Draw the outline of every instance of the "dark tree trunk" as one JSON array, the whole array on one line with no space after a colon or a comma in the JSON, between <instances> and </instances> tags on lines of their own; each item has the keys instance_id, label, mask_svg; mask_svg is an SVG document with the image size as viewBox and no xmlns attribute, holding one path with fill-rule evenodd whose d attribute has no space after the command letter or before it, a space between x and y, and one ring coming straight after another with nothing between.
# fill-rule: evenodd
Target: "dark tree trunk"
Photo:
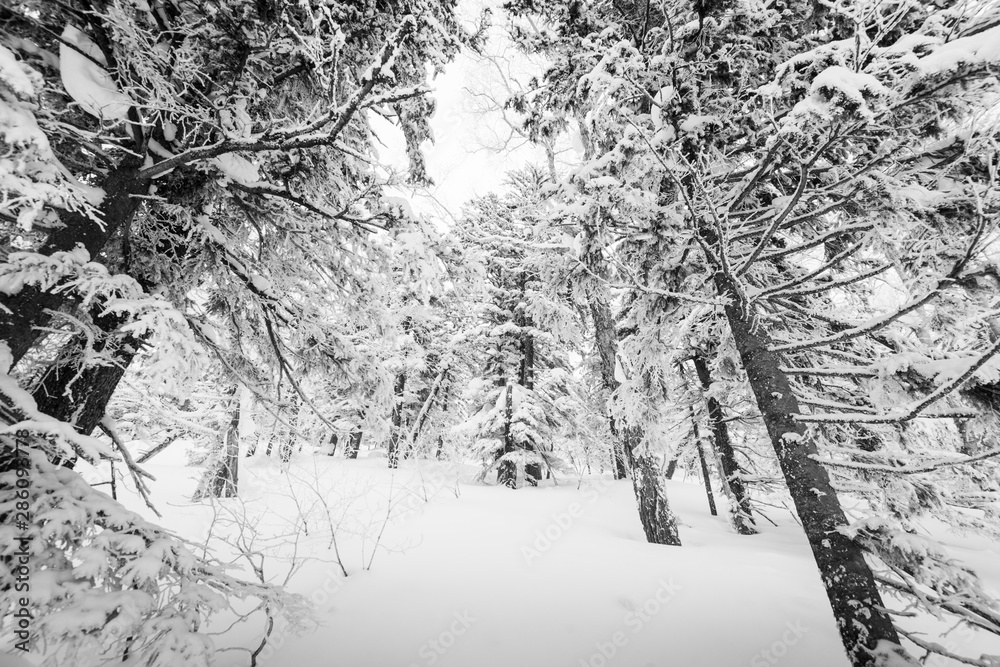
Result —
<instances>
[{"instance_id":1,"label":"dark tree trunk","mask_svg":"<svg viewBox=\"0 0 1000 667\"><path fill-rule=\"evenodd\" d=\"M286 438L283 439L279 448L279 455L282 463L288 463L295 449L295 445L299 439L298 428L301 404L301 400L298 393L294 393L292 398L291 415L289 421L289 431Z\"/></svg>"},{"instance_id":2,"label":"dark tree trunk","mask_svg":"<svg viewBox=\"0 0 1000 667\"><path fill-rule=\"evenodd\" d=\"M81 370L74 361L50 366L32 393L39 411L62 421L71 423L80 434L89 435L95 430L104 416L108 405L125 373L141 347L143 341L130 335L118 336L115 331L126 321L123 317L116 315L102 315L96 307L90 315L102 334L94 343L94 351L106 353L111 359L104 365L87 367ZM59 358L73 360L83 357L86 338L77 335L68 344ZM75 459L62 461L63 465L73 468Z\"/></svg>"},{"instance_id":3,"label":"dark tree trunk","mask_svg":"<svg viewBox=\"0 0 1000 667\"><path fill-rule=\"evenodd\" d=\"M638 511L645 535L649 543L673 546L681 546L676 519L667 501L665 482L655 458L647 453L632 456L632 476L634 491L637 499ZM626 436L627 441L638 434L630 431ZM632 441L629 450L633 452L636 442Z\"/></svg>"},{"instance_id":4,"label":"dark tree trunk","mask_svg":"<svg viewBox=\"0 0 1000 667\"><path fill-rule=\"evenodd\" d=\"M412 454L417 441L424 427L448 377L448 367L438 373L432 385L422 390L420 403L421 407L411 431L408 435L408 439L404 453L404 458L409 458Z\"/></svg>"},{"instance_id":5,"label":"dark tree trunk","mask_svg":"<svg viewBox=\"0 0 1000 667\"><path fill-rule=\"evenodd\" d=\"M280 421L281 409L277 408L275 412L275 417L271 431L269 434L267 445L265 451L265 456L271 457L275 443L279 442L281 437L281 423Z\"/></svg>"},{"instance_id":6,"label":"dark tree trunk","mask_svg":"<svg viewBox=\"0 0 1000 667\"><path fill-rule=\"evenodd\" d=\"M617 339L613 317L609 305L596 296L592 296L588 303L594 324L595 346L598 355L602 383L609 394L617 389L618 384L614 374ZM609 425L613 437L612 450L614 478L618 480L627 478L628 469L627 464L630 454L613 416L609 415Z\"/></svg>"},{"instance_id":7,"label":"dark tree trunk","mask_svg":"<svg viewBox=\"0 0 1000 667\"><path fill-rule=\"evenodd\" d=\"M529 334L525 333L521 341L522 353L521 380L520 384L531 392L534 388L535 362L535 338ZM542 469L540 463L527 463L525 467L525 477L528 482L534 485L542 478ZM531 326L531 320L525 317L524 326Z\"/></svg>"},{"instance_id":8,"label":"dark tree trunk","mask_svg":"<svg viewBox=\"0 0 1000 667\"><path fill-rule=\"evenodd\" d=\"M515 444L511 432L512 416L513 412L512 401L512 397L513 385L508 383L505 389L504 435L504 443L503 454L511 454L515 449ZM516 488L517 484L517 471L516 464L510 460L504 460L499 463L497 471L497 483L511 488Z\"/></svg>"},{"instance_id":9,"label":"dark tree trunk","mask_svg":"<svg viewBox=\"0 0 1000 667\"><path fill-rule=\"evenodd\" d=\"M817 450L804 425L795 419L800 409L778 355L770 350L771 340L736 287L726 275L720 272L715 277L717 292L726 300L725 313L750 384L816 562L847 653L855 667L870 667L878 664L873 653L880 641L899 645L899 638L890 618L886 612L872 572L859 545L840 532L848 523L825 468L813 459Z\"/></svg>"},{"instance_id":10,"label":"dark tree trunk","mask_svg":"<svg viewBox=\"0 0 1000 667\"><path fill-rule=\"evenodd\" d=\"M628 475L628 469L626 461L627 457L621 438L617 436L615 423L613 418L609 419L613 438L612 447L612 458L614 479L619 480L625 479Z\"/></svg>"},{"instance_id":11,"label":"dark tree trunk","mask_svg":"<svg viewBox=\"0 0 1000 667\"><path fill-rule=\"evenodd\" d=\"M63 212L61 220L65 225L54 230L38 250L40 254L49 256L56 252L69 251L80 245L89 252L91 260L96 260L109 239L117 230L130 224L141 201L133 195L146 194L150 182L138 178L138 166L133 160L128 160L120 166L112 170L101 185L106 194L99 212L100 224L80 213ZM43 290L36 286L25 285L16 295L0 294L0 340L7 341L15 365L44 333L39 328L48 325L51 319L50 311L60 310L66 303L76 300L75 296L65 291Z\"/></svg>"},{"instance_id":12,"label":"dark tree trunk","mask_svg":"<svg viewBox=\"0 0 1000 667\"><path fill-rule=\"evenodd\" d=\"M742 473L736 460L735 453L729 434L722 407L717 399L707 394L712 382L710 372L706 361L700 354L696 354L692 360L700 382L705 392L706 406L715 449L718 454L724 477L724 488L727 489L733 505L732 519L734 527L739 534L748 535L756 534L750 498L742 477Z\"/></svg>"},{"instance_id":13,"label":"dark tree trunk","mask_svg":"<svg viewBox=\"0 0 1000 667\"><path fill-rule=\"evenodd\" d=\"M238 488L239 449L240 445L239 431L240 408L238 395L239 385L233 391L231 400L233 407L230 420L224 436L223 449L216 465L206 471L206 476L191 500L196 501L209 497L217 498L236 497Z\"/></svg>"},{"instance_id":14,"label":"dark tree trunk","mask_svg":"<svg viewBox=\"0 0 1000 667\"><path fill-rule=\"evenodd\" d=\"M675 517L670 509L662 474L654 458L647 454L636 455L633 448L642 441L642 432L638 427L619 425L613 417L609 415L612 433L618 449L631 465L634 491L636 495L638 511L647 539L650 543L681 546ZM615 377L615 358L617 346L617 335L611 310L606 301L595 295L589 299L589 307L594 321L595 339L602 381L607 392L612 395L617 389L619 384ZM621 479L617 475L617 464L616 460L616 479ZM623 470L626 464L622 461Z\"/></svg>"},{"instance_id":15,"label":"dark tree trunk","mask_svg":"<svg viewBox=\"0 0 1000 667\"><path fill-rule=\"evenodd\" d=\"M345 448L345 458L350 459L357 459L363 436L363 432L359 429L353 431L350 436L348 443Z\"/></svg>"},{"instance_id":16,"label":"dark tree trunk","mask_svg":"<svg viewBox=\"0 0 1000 667\"><path fill-rule=\"evenodd\" d=\"M394 404L391 416L391 424L392 424L388 449L388 467L392 469L398 468L400 441L402 437L402 419L404 408L404 393L406 381L406 373L399 373L396 378L394 388Z\"/></svg>"},{"instance_id":17,"label":"dark tree trunk","mask_svg":"<svg viewBox=\"0 0 1000 667\"><path fill-rule=\"evenodd\" d=\"M698 425L695 421L694 411L691 412L691 423L694 428L694 446L698 448L698 460L701 464L701 477L705 482L705 495L708 499L708 511L712 513L712 516L718 516L719 512L715 507L715 496L712 492L712 479L708 472L708 461L705 460L705 449L701 443L701 436L698 432Z\"/></svg>"},{"instance_id":18,"label":"dark tree trunk","mask_svg":"<svg viewBox=\"0 0 1000 667\"><path fill-rule=\"evenodd\" d=\"M667 480L672 480L677 468L678 462L678 457L679 456L675 455L669 460L667 468L665 472L665 476Z\"/></svg>"},{"instance_id":19,"label":"dark tree trunk","mask_svg":"<svg viewBox=\"0 0 1000 667\"><path fill-rule=\"evenodd\" d=\"M336 433L332 433L329 441L330 447L330 451L328 452L328 456L335 456L338 444L338 436Z\"/></svg>"}]
</instances>

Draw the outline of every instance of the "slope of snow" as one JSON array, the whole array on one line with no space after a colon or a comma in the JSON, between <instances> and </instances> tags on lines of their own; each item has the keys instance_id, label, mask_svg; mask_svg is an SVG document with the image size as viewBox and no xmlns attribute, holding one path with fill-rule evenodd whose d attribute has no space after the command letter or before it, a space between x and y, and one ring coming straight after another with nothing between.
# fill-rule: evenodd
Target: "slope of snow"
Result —
<instances>
[{"instance_id":1,"label":"slope of snow","mask_svg":"<svg viewBox=\"0 0 1000 667\"><path fill-rule=\"evenodd\" d=\"M717 496L721 517L710 516L700 482L678 480L668 483L672 506L681 521L682 548L646 544L635 510L631 484L598 476L518 490L473 484L476 467L408 460L393 474L380 456L352 461L321 455L297 454L287 472L264 456L241 460L241 500L228 499L213 506L188 502L201 471L184 465L184 451L177 445L154 458L147 467L158 478L154 494L168 527L194 541L226 532L226 511L257 516L262 537L257 546L270 555L266 569L273 581L285 577L293 550L308 558L287 584L314 604L317 621L298 634L279 622L256 664L273 666L334 664L355 667L553 667L773 666L848 667L833 619L802 531L788 512L767 508L778 527L763 523L760 536L735 535L725 519L725 501ZM1000 581L1000 545L981 538L949 536L958 556L980 571L993 591ZM965 654L1000 653L998 643L967 632L944 635L946 627L921 619L919 627L928 638ZM216 639L218 647L257 646L264 623L259 614ZM249 664L246 650L221 650L216 659L224 667ZM327 515L336 526L338 551L349 576L344 577L329 543ZM131 509L143 510L132 496L125 499ZM305 532L295 517L308 515ZM929 665L954 664L935 657Z\"/></svg>"}]
</instances>

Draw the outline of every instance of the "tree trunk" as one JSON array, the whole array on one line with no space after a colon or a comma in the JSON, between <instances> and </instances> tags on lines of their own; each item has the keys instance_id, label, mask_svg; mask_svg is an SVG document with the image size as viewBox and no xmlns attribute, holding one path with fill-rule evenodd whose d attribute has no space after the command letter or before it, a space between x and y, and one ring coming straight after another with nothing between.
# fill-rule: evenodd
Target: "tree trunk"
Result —
<instances>
[{"instance_id":1,"label":"tree trunk","mask_svg":"<svg viewBox=\"0 0 1000 667\"><path fill-rule=\"evenodd\" d=\"M642 432L638 427L619 425L610 413L609 420L616 447L631 464L634 491L636 495L638 511L647 539L650 543L681 546L675 517L670 509L663 478L654 458L648 454L635 455L634 448L642 439ZM607 302L593 294L588 302L594 323L595 339L602 381L607 392L611 396L618 388L619 384L615 376L615 359L617 344L617 335L611 310ZM621 472L624 477L625 462L621 461ZM616 479L622 479L618 475L618 463L616 459Z\"/></svg>"},{"instance_id":2,"label":"tree trunk","mask_svg":"<svg viewBox=\"0 0 1000 667\"><path fill-rule=\"evenodd\" d=\"M521 378L520 384L528 391L533 391L535 370L535 338L529 334L524 334L521 341L522 355ZM542 469L540 463L527 463L525 467L525 479L535 486L542 477ZM525 316L523 326L531 326L531 320Z\"/></svg>"},{"instance_id":3,"label":"tree trunk","mask_svg":"<svg viewBox=\"0 0 1000 667\"><path fill-rule=\"evenodd\" d=\"M717 510L711 485L710 474L699 433L696 424L694 427L694 436L696 440L696 446L700 463L709 508L711 516L717 516Z\"/></svg>"},{"instance_id":4,"label":"tree trunk","mask_svg":"<svg viewBox=\"0 0 1000 667\"><path fill-rule=\"evenodd\" d=\"M422 390L421 407L408 436L403 458L409 458L412 454L420 434L441 392L441 388L447 380L449 369L446 367L437 374L431 387Z\"/></svg>"},{"instance_id":5,"label":"tree trunk","mask_svg":"<svg viewBox=\"0 0 1000 667\"><path fill-rule=\"evenodd\" d=\"M271 457L276 442L280 441L281 431L281 423L280 421L281 409L276 407L275 414L275 418L270 433L269 433L267 445L265 451L265 456Z\"/></svg>"},{"instance_id":6,"label":"tree trunk","mask_svg":"<svg viewBox=\"0 0 1000 667\"><path fill-rule=\"evenodd\" d=\"M507 383L505 391L504 436L504 443L503 454L507 454L512 453L515 449L515 445L511 432L512 416L513 412L512 401L513 384ZM500 461L497 472L497 483L511 488L516 488L517 484L517 468L515 462L508 460Z\"/></svg>"},{"instance_id":7,"label":"tree trunk","mask_svg":"<svg viewBox=\"0 0 1000 667\"><path fill-rule=\"evenodd\" d=\"M240 440L239 435L240 408L239 401L239 384L232 392L231 402L233 406L229 423L225 432L222 451L215 465L208 469L192 500L198 501L208 497L219 498L236 497L238 488L238 473Z\"/></svg>"},{"instance_id":8,"label":"tree trunk","mask_svg":"<svg viewBox=\"0 0 1000 667\"><path fill-rule=\"evenodd\" d=\"M348 443L345 448L345 458L350 459L357 459L363 436L363 431L358 429L353 431L352 430Z\"/></svg>"},{"instance_id":9,"label":"tree trunk","mask_svg":"<svg viewBox=\"0 0 1000 667\"><path fill-rule=\"evenodd\" d=\"M619 386L614 373L615 365L615 353L617 346L617 336L613 316L609 305L602 299L595 295L590 297L589 306L594 324L595 342L602 382L609 395ZM609 414L608 419L613 438L612 449L614 478L619 480L627 478L627 464L630 454L613 416Z\"/></svg>"},{"instance_id":10,"label":"tree trunk","mask_svg":"<svg viewBox=\"0 0 1000 667\"><path fill-rule=\"evenodd\" d=\"M295 449L295 444L299 439L298 428L301 405L301 399L296 391L292 397L291 415L289 421L289 431L286 438L282 441L279 450L279 455L282 463L288 463Z\"/></svg>"},{"instance_id":11,"label":"tree trunk","mask_svg":"<svg viewBox=\"0 0 1000 667\"><path fill-rule=\"evenodd\" d=\"M771 340L730 278L720 271L715 277L716 292L727 301L725 312L738 351L818 568L847 653L855 667L871 667L880 663L873 653L882 641L898 646L899 638L890 618L886 612L872 572L865 560L862 548L839 531L848 523L825 469L813 459L817 450L804 425L795 419L800 409L787 377L781 370L781 358L769 349Z\"/></svg>"},{"instance_id":12,"label":"tree trunk","mask_svg":"<svg viewBox=\"0 0 1000 667\"><path fill-rule=\"evenodd\" d=\"M406 381L406 373L401 373L397 375L394 387L394 404L391 416L391 424L392 422L388 451L388 467L392 469L398 468L399 458L399 448L402 435L402 418L404 407L404 393Z\"/></svg>"},{"instance_id":13,"label":"tree trunk","mask_svg":"<svg viewBox=\"0 0 1000 667\"><path fill-rule=\"evenodd\" d=\"M628 475L627 461L627 454L624 449L622 441L615 433L616 429L613 419L609 419L613 436L612 449L612 458L614 479L619 480L625 479Z\"/></svg>"},{"instance_id":14,"label":"tree trunk","mask_svg":"<svg viewBox=\"0 0 1000 667\"><path fill-rule=\"evenodd\" d=\"M328 456L335 456L338 444L338 437L336 433L332 433L330 438L329 443L331 447L329 453L328 451Z\"/></svg>"},{"instance_id":15,"label":"tree trunk","mask_svg":"<svg viewBox=\"0 0 1000 667\"><path fill-rule=\"evenodd\" d=\"M724 477L724 488L727 489L733 505L732 520L734 527L739 534L746 535L756 534L755 523L752 517L752 508L750 498L742 477L742 473L736 460L735 453L729 434L722 407L718 400L707 393L712 383L710 372L706 361L699 353L692 358L695 369L704 391L709 424L713 435L713 444L718 454Z\"/></svg>"},{"instance_id":16,"label":"tree trunk","mask_svg":"<svg viewBox=\"0 0 1000 667\"><path fill-rule=\"evenodd\" d=\"M94 342L95 351L107 354L111 357L105 365L87 367L81 370L73 363L56 364L48 369L32 393L39 411L62 421L70 423L81 434L90 435L98 426L116 389L142 344L142 340L129 335L119 336L114 332L124 323L124 318L118 315L101 315L96 307L92 313L92 319L103 335ZM62 359L78 359L83 355L86 338L76 335L67 345L68 350L59 355ZM61 461L66 466L72 468L76 459Z\"/></svg>"},{"instance_id":17,"label":"tree trunk","mask_svg":"<svg viewBox=\"0 0 1000 667\"><path fill-rule=\"evenodd\" d=\"M127 160L111 171L101 186L105 191L105 197L99 210L100 224L80 213L64 212L61 217L64 226L54 229L37 252L48 257L56 252L73 250L79 245L87 250L92 261L96 259L110 237L120 228L129 225L142 201L133 195L146 194L150 182L138 178L138 164L133 160ZM15 295L0 294L0 340L7 342L15 365L44 333L40 328L49 324L52 311L60 310L66 303L78 299L72 292L47 290L27 284Z\"/></svg>"},{"instance_id":18,"label":"tree trunk","mask_svg":"<svg viewBox=\"0 0 1000 667\"><path fill-rule=\"evenodd\" d=\"M664 479L654 457L647 453L642 453L632 458L632 475L634 491L636 495L639 515L648 543L674 546L681 546L676 519L668 504ZM631 439L637 433L628 433L625 439ZM635 441L631 441L629 450L634 451Z\"/></svg>"}]
</instances>

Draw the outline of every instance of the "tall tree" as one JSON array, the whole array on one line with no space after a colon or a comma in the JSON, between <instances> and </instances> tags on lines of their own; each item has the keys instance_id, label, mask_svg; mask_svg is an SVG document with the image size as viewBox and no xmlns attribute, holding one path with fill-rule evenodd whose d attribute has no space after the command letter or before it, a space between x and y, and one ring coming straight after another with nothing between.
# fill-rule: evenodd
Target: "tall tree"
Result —
<instances>
[{"instance_id":1,"label":"tall tree","mask_svg":"<svg viewBox=\"0 0 1000 667\"><path fill-rule=\"evenodd\" d=\"M547 111L582 118L584 144L595 137L612 145L579 171L599 171L616 207L610 242L634 243L635 256L621 261L624 281L645 296L634 320L640 335L686 340L706 311L720 318L742 365L818 566L847 654L855 665L883 665L903 654L897 630L884 607L877 578L865 558L865 549L894 564L892 530L878 530L875 516L849 523L819 454L823 431L806 424L908 422L916 417L954 415L928 409L990 363L1000 346L989 342L972 355L944 352L963 367L902 406L885 404L863 384L831 383L827 378L882 367L867 341L891 331L905 337L905 316L945 293L951 283L980 268L983 237L993 232L996 189L986 169L993 138L962 126L996 84L987 74L995 57L986 46L997 30L979 6L963 11L913 4L897 11L882 3L830 7L806 2L767 7L734 1L690 6L671 3L507 3L510 10L535 20L515 24L516 36L526 48L546 51L554 62L537 93ZM829 317L831 312L851 310L851 294L875 292L875 278L913 257L937 258L922 285L909 284L911 296L883 301L884 309L859 322ZM952 218L948 237L922 247L909 241L907 231L934 199L969 202L970 215ZM648 348L625 346L623 355L634 368L656 368L645 360ZM985 603L954 577L951 585L976 609ZM814 257L811 250L836 241L840 247L825 257ZM636 216L637 201L646 201L650 214Z\"/></svg>"}]
</instances>

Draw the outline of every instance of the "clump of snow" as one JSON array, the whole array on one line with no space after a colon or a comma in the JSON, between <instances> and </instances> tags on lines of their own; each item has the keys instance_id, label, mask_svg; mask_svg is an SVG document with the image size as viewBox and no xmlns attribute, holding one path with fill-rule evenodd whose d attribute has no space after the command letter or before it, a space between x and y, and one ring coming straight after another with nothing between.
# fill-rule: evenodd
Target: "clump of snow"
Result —
<instances>
[{"instance_id":1,"label":"clump of snow","mask_svg":"<svg viewBox=\"0 0 1000 667\"><path fill-rule=\"evenodd\" d=\"M66 91L81 108L92 116L107 120L125 120L134 102L119 90L114 80L106 69L107 63L100 49L88 36L72 25L67 25L61 36L63 42L60 46L60 71L63 85Z\"/></svg>"},{"instance_id":2,"label":"clump of snow","mask_svg":"<svg viewBox=\"0 0 1000 667\"><path fill-rule=\"evenodd\" d=\"M260 176L258 168L251 162L247 159L235 153L226 153L213 159L212 162L225 176L239 183L246 185L251 185L260 182Z\"/></svg>"},{"instance_id":3,"label":"clump of snow","mask_svg":"<svg viewBox=\"0 0 1000 667\"><path fill-rule=\"evenodd\" d=\"M721 125L721 121L718 116L710 115L690 115L680 124L679 129L683 132L693 134L701 132L706 130L708 126L715 125Z\"/></svg>"},{"instance_id":4,"label":"clump of snow","mask_svg":"<svg viewBox=\"0 0 1000 667\"><path fill-rule=\"evenodd\" d=\"M34 97L36 93L36 86L30 75L21 65L10 50L0 44L0 82L6 85L19 97L23 99Z\"/></svg>"},{"instance_id":5,"label":"clump of snow","mask_svg":"<svg viewBox=\"0 0 1000 667\"><path fill-rule=\"evenodd\" d=\"M890 97L890 91L872 75L864 72L857 72L842 66L836 65L827 68L814 78L810 92L824 102L828 102L842 108L847 107L862 115L871 115L870 105L876 99Z\"/></svg>"},{"instance_id":6,"label":"clump of snow","mask_svg":"<svg viewBox=\"0 0 1000 667\"><path fill-rule=\"evenodd\" d=\"M1000 62L1000 25L977 34L953 40L940 45L928 55L918 59L917 64L919 71L924 75L931 75L956 69L962 66Z\"/></svg>"},{"instance_id":7,"label":"clump of snow","mask_svg":"<svg viewBox=\"0 0 1000 667\"><path fill-rule=\"evenodd\" d=\"M54 223L59 219L54 212L45 208L52 207L93 214L93 207L100 204L104 191L78 182L54 155L47 137L38 125L32 106L35 96L42 86L41 75L18 60L10 49L0 44L0 144L5 144L0 152L0 187L6 211L15 214L20 227L28 231L38 222Z\"/></svg>"}]
</instances>

